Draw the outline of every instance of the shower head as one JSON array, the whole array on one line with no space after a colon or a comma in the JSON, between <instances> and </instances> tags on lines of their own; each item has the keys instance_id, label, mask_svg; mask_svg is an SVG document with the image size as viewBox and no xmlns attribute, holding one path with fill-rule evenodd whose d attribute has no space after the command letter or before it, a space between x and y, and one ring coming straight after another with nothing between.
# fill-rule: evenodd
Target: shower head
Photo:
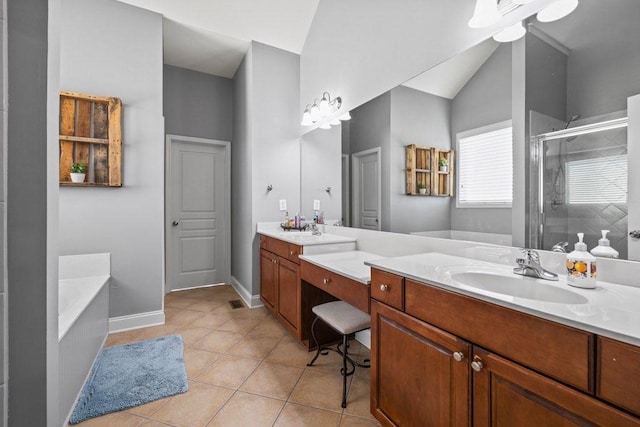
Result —
<instances>
[{"instance_id":1,"label":"shower head","mask_svg":"<svg viewBox=\"0 0 640 427\"><path fill-rule=\"evenodd\" d=\"M581 118L581 114L577 114L573 116L567 121L565 128L566 130L570 125L571 123L580 118Z\"/></svg>"}]
</instances>

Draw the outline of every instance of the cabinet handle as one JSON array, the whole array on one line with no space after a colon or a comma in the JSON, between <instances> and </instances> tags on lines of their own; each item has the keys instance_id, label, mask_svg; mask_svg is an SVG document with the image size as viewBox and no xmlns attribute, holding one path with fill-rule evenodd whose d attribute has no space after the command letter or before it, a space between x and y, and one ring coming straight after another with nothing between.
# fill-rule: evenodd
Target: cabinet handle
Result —
<instances>
[{"instance_id":1,"label":"cabinet handle","mask_svg":"<svg viewBox=\"0 0 640 427\"><path fill-rule=\"evenodd\" d=\"M323 284L328 285L330 283L330 279L328 278L324 278L323 280Z\"/></svg>"},{"instance_id":2,"label":"cabinet handle","mask_svg":"<svg viewBox=\"0 0 640 427\"><path fill-rule=\"evenodd\" d=\"M381 284L380 286L380 290L384 292L389 291L389 285L387 284Z\"/></svg>"},{"instance_id":3,"label":"cabinet handle","mask_svg":"<svg viewBox=\"0 0 640 427\"><path fill-rule=\"evenodd\" d=\"M482 370L483 366L482 360L481 360L477 355L471 363L471 366L474 371L479 372Z\"/></svg>"},{"instance_id":4,"label":"cabinet handle","mask_svg":"<svg viewBox=\"0 0 640 427\"><path fill-rule=\"evenodd\" d=\"M453 355L454 360L458 362L461 362L464 358L464 354L461 352L454 352Z\"/></svg>"}]
</instances>

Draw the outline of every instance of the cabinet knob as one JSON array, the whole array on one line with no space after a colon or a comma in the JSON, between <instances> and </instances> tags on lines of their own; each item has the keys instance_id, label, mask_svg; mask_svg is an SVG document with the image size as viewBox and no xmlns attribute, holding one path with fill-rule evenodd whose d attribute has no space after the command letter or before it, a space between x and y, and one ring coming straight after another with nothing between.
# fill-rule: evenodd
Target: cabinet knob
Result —
<instances>
[{"instance_id":1,"label":"cabinet knob","mask_svg":"<svg viewBox=\"0 0 640 427\"><path fill-rule=\"evenodd\" d=\"M380 290L384 292L389 291L389 285L387 284L381 284L380 286Z\"/></svg>"},{"instance_id":2,"label":"cabinet knob","mask_svg":"<svg viewBox=\"0 0 640 427\"><path fill-rule=\"evenodd\" d=\"M273 264L276 264L277 262L276 258L275 260L274 258L272 261Z\"/></svg>"},{"instance_id":3,"label":"cabinet knob","mask_svg":"<svg viewBox=\"0 0 640 427\"><path fill-rule=\"evenodd\" d=\"M464 358L464 354L461 352L454 352L453 355L454 360L458 362L461 362Z\"/></svg>"},{"instance_id":4,"label":"cabinet knob","mask_svg":"<svg viewBox=\"0 0 640 427\"><path fill-rule=\"evenodd\" d=\"M323 284L328 285L330 283L330 279L328 278L324 278L323 280Z\"/></svg>"},{"instance_id":5,"label":"cabinet knob","mask_svg":"<svg viewBox=\"0 0 640 427\"><path fill-rule=\"evenodd\" d=\"M294 251L290 251L290 256L293 256L295 252Z\"/></svg>"},{"instance_id":6,"label":"cabinet knob","mask_svg":"<svg viewBox=\"0 0 640 427\"><path fill-rule=\"evenodd\" d=\"M474 371L479 372L482 370L483 366L482 360L478 357L477 356L473 358L475 359L471 362L471 367Z\"/></svg>"}]
</instances>

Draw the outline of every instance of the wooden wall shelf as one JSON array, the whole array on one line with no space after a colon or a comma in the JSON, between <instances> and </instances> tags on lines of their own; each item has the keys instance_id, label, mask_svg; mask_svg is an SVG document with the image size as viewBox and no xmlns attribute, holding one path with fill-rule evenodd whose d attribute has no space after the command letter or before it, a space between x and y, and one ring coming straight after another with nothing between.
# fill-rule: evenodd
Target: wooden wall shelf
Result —
<instances>
[{"instance_id":1,"label":"wooden wall shelf","mask_svg":"<svg viewBox=\"0 0 640 427\"><path fill-rule=\"evenodd\" d=\"M451 150L442 150L437 148L422 146L412 144L405 147L406 153L406 179L405 192L407 195L422 196L430 196L451 197L453 193L454 157L454 152ZM446 171L441 171L439 165L441 159L445 159L447 164ZM419 192L420 187L426 188L424 193Z\"/></svg>"},{"instance_id":2,"label":"wooden wall shelf","mask_svg":"<svg viewBox=\"0 0 640 427\"><path fill-rule=\"evenodd\" d=\"M59 175L60 185L79 187L122 187L121 134L122 103L120 98L82 94L74 92L60 91L60 109L59 136L60 152ZM84 183L72 183L70 177L70 168L73 163L84 163L87 167L87 175Z\"/></svg>"}]
</instances>

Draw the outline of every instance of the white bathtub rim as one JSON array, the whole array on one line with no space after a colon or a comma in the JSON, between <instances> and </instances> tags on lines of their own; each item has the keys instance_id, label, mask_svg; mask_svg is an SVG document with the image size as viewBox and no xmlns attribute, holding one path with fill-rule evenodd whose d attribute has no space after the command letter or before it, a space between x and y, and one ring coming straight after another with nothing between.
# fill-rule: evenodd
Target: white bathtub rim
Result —
<instances>
[{"instance_id":1,"label":"white bathtub rim","mask_svg":"<svg viewBox=\"0 0 640 427\"><path fill-rule=\"evenodd\" d=\"M87 292L82 295L82 298L79 298L69 305L68 309L64 313L59 313L58 317L59 343L84 311L93 301L100 292L104 286L108 284L111 275L102 275L100 276L94 276L70 279L59 280L59 289L66 285L77 286L82 286Z\"/></svg>"}]
</instances>

